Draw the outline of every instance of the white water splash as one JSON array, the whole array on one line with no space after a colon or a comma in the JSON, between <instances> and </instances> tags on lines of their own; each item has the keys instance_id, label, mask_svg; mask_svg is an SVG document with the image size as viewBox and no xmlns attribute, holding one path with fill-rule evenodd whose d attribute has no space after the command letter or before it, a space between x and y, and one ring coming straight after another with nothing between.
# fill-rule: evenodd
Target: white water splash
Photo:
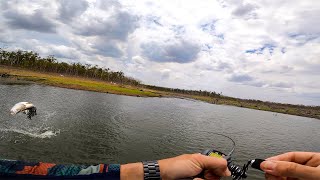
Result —
<instances>
[{"instance_id":1,"label":"white water splash","mask_svg":"<svg viewBox=\"0 0 320 180\"><path fill-rule=\"evenodd\" d=\"M55 131L52 127L48 126L48 121L52 119L56 113L55 111L51 112L45 111L42 116L38 116L31 120L27 120L23 119L24 120L18 120L21 118L16 118L16 120L6 122L9 124L3 124L5 125L0 128L0 132L5 132L7 135L18 138L18 136L27 136L33 138L38 138L42 139L55 137L56 136L60 133L60 129L56 130Z\"/></svg>"},{"instance_id":2,"label":"white water splash","mask_svg":"<svg viewBox=\"0 0 320 180\"><path fill-rule=\"evenodd\" d=\"M11 128L10 129L6 129L0 128L0 131L7 132L12 132L25 135L35 138L41 138L41 139L54 137L55 136L60 133L60 130L57 131L47 130L46 131L42 133L30 132L24 130Z\"/></svg>"}]
</instances>

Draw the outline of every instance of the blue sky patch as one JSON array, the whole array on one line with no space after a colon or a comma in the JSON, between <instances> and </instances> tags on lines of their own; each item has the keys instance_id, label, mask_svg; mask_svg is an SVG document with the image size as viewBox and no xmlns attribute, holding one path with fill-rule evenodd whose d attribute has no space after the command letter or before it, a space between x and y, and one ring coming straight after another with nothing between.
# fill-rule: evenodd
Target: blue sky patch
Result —
<instances>
[{"instance_id":1,"label":"blue sky patch","mask_svg":"<svg viewBox=\"0 0 320 180\"><path fill-rule=\"evenodd\" d=\"M269 54L272 55L274 50L276 47L275 45L269 44L265 44L265 45L259 48L255 49L250 49L245 51L245 53L254 54L263 54L263 52L265 49L268 50Z\"/></svg>"},{"instance_id":2,"label":"blue sky patch","mask_svg":"<svg viewBox=\"0 0 320 180\"><path fill-rule=\"evenodd\" d=\"M218 37L220 39L224 40L225 36L224 38L224 34L219 34L215 36Z\"/></svg>"},{"instance_id":3,"label":"blue sky patch","mask_svg":"<svg viewBox=\"0 0 320 180\"><path fill-rule=\"evenodd\" d=\"M207 32L214 32L215 30L215 22L217 22L213 20L213 21L206 23L200 25L201 30Z\"/></svg>"},{"instance_id":4,"label":"blue sky patch","mask_svg":"<svg viewBox=\"0 0 320 180\"><path fill-rule=\"evenodd\" d=\"M309 34L295 33L291 33L293 34L289 34L288 36L293 39L297 40L299 43L297 44L301 46L302 45L303 45L308 42L316 39L319 38L319 35L315 34Z\"/></svg>"}]
</instances>

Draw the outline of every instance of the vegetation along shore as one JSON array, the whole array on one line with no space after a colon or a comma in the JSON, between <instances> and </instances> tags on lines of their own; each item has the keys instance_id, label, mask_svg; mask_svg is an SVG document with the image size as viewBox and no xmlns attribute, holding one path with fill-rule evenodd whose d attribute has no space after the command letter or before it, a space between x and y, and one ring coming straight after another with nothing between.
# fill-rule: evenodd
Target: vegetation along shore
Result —
<instances>
[{"instance_id":1,"label":"vegetation along shore","mask_svg":"<svg viewBox=\"0 0 320 180\"><path fill-rule=\"evenodd\" d=\"M37 53L30 51L7 51L0 48L0 81L7 83L12 80L19 80L20 84L27 82L32 82L40 84L48 85L66 88L85 90L107 93L144 97L168 97L187 98L199 100L215 104L229 105L246 108L262 110L314 118L320 119L320 106L312 106L285 104L248 99L242 99L225 96L215 92L178 89L154 86L142 84L140 81L130 77L125 76L123 72L119 71L113 71L107 68L101 68L97 66L93 66L88 64L83 65L79 63L74 63L70 64L65 62L58 62L56 58L52 56L44 57L46 58L40 57Z\"/></svg>"}]
</instances>

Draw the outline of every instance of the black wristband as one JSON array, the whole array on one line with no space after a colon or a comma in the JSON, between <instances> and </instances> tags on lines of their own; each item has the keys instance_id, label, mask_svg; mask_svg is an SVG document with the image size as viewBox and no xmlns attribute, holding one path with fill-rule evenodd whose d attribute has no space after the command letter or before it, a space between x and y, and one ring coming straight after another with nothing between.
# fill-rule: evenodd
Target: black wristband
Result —
<instances>
[{"instance_id":1,"label":"black wristband","mask_svg":"<svg viewBox=\"0 0 320 180\"><path fill-rule=\"evenodd\" d=\"M145 162L141 162L143 163L144 175L144 180L161 180L160 171L159 165L157 161L143 161Z\"/></svg>"}]
</instances>

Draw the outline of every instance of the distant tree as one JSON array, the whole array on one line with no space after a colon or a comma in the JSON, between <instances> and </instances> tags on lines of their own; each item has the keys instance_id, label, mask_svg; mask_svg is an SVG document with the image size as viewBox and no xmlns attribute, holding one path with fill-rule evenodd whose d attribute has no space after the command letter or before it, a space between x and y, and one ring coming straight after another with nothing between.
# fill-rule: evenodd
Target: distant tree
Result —
<instances>
[{"instance_id":1,"label":"distant tree","mask_svg":"<svg viewBox=\"0 0 320 180\"><path fill-rule=\"evenodd\" d=\"M51 72L71 75L80 76L102 80L110 82L116 82L122 84L128 84L137 86L141 85L141 82L131 77L126 77L122 71L112 71L108 68L102 68L96 65L87 64L83 65L80 63L71 63L71 64L64 62L58 62L56 58L52 54L45 58L40 57L39 54L32 51L24 51L20 50L14 51L7 51L1 48L0 49L0 65L4 65L17 67L29 69L37 71L46 72Z\"/></svg>"}]
</instances>

